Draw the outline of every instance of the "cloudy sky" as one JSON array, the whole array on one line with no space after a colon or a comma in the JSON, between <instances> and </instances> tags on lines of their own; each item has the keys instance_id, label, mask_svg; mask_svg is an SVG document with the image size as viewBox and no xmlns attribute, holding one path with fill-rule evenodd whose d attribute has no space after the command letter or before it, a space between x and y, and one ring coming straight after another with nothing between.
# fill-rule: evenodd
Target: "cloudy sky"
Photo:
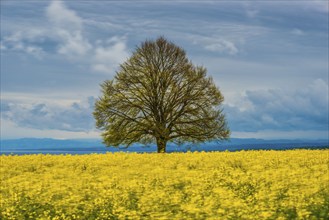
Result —
<instances>
[{"instance_id":1,"label":"cloudy sky","mask_svg":"<svg viewBox=\"0 0 329 220\"><path fill-rule=\"evenodd\" d=\"M268 138L328 138L328 1L186 1L24 1L2 0L1 7L1 139L29 137L72 138L92 138L99 137L99 132L95 128L92 114L94 101L100 94L100 83L113 77L118 67L142 41L162 36L184 48L192 62L206 67L225 97L224 109L233 137Z\"/></svg>"}]
</instances>

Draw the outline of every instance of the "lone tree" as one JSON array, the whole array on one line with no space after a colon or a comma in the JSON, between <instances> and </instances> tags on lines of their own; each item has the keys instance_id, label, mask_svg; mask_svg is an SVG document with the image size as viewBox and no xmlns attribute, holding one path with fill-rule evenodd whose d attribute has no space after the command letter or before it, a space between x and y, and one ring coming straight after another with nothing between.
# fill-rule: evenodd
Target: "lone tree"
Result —
<instances>
[{"instance_id":1,"label":"lone tree","mask_svg":"<svg viewBox=\"0 0 329 220\"><path fill-rule=\"evenodd\" d=\"M221 108L223 97L211 78L206 75L206 68L193 65L188 59L184 50L162 37L154 41L146 41L141 44L127 61L122 64L113 80L106 80L101 84L102 96L96 101L94 114L97 128L103 130L102 137L106 145L118 147L120 144L127 147L136 142L145 144L156 143L158 153L166 152L166 142L203 142L211 140L220 140L227 139L230 133Z\"/></svg>"}]
</instances>

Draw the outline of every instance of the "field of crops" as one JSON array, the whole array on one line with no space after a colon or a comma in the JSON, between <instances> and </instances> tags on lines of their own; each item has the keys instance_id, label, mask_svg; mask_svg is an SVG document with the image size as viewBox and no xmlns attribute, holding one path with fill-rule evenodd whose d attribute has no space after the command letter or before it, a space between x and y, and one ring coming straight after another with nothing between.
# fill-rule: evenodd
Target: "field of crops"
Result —
<instances>
[{"instance_id":1,"label":"field of crops","mask_svg":"<svg viewBox=\"0 0 329 220\"><path fill-rule=\"evenodd\" d=\"M127 153L80 155L50 155L0 156L1 162L1 198L0 219L329 219L329 150L290 150L288 151L256 151L197 153L148 154Z\"/></svg>"}]
</instances>

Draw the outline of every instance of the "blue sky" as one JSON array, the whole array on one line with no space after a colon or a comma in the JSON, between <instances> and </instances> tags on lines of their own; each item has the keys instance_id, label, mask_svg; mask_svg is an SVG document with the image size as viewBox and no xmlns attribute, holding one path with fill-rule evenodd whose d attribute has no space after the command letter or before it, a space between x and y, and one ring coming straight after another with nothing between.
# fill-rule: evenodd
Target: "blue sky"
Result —
<instances>
[{"instance_id":1,"label":"blue sky","mask_svg":"<svg viewBox=\"0 0 329 220\"><path fill-rule=\"evenodd\" d=\"M132 1L21 1L3 0L1 6L1 139L29 137L72 138L98 138L100 132L95 129L92 113L94 100L100 95L100 83L113 77L117 68L143 40L162 36L184 48L192 62L206 67L225 97L224 109L233 137L266 138L328 138L328 1Z\"/></svg>"}]
</instances>

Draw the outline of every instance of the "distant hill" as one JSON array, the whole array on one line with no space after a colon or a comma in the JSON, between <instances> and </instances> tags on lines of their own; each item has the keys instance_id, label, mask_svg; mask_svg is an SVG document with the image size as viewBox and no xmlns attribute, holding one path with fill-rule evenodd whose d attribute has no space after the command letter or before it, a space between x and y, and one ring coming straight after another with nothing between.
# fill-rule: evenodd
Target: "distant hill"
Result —
<instances>
[{"instance_id":1,"label":"distant hill","mask_svg":"<svg viewBox=\"0 0 329 220\"><path fill-rule=\"evenodd\" d=\"M109 148L104 145L100 139L69 139L65 140L45 138L40 139L38 138L23 138L21 139L1 140L1 146L0 150L1 154L32 154L39 153L62 154L76 154L99 153L123 151L128 152L155 152L156 150L155 144L147 147L139 144L135 144L127 149ZM233 138L228 141L222 142L210 142L198 145L192 144L185 144L180 146L169 143L167 150L169 152L203 151L220 151L257 150L261 149L268 150L279 150L301 148L329 148L328 140L303 140L299 139L295 140L274 140L252 139L243 139Z\"/></svg>"}]
</instances>

